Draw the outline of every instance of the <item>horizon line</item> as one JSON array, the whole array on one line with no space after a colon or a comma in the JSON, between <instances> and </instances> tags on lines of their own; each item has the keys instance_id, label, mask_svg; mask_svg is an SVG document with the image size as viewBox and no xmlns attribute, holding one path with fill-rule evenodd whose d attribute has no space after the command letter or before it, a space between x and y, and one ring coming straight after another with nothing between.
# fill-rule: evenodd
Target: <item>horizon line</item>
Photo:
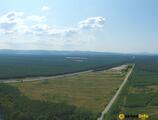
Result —
<instances>
[{"instance_id":1,"label":"horizon line","mask_svg":"<svg viewBox=\"0 0 158 120\"><path fill-rule=\"evenodd\" d=\"M49 51L64 52L89 52L104 53L119 54L127 54L142 55L158 55L158 53L154 52L156 53L152 52L123 52L109 51L102 51L88 50L55 50L51 49L53 50L48 49L50 50L46 49L1 49L0 47L0 51L5 50L3 51L8 51L6 50L11 51Z\"/></svg>"}]
</instances>

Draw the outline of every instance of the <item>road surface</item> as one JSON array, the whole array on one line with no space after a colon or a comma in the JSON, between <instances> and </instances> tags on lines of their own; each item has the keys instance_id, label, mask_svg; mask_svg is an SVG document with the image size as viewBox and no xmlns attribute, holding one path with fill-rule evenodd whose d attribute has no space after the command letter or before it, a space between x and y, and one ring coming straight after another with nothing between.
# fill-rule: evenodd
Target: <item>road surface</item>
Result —
<instances>
[{"instance_id":1,"label":"road surface","mask_svg":"<svg viewBox=\"0 0 158 120\"><path fill-rule=\"evenodd\" d=\"M127 82L129 77L131 74L133 70L135 65L133 65L133 66L127 74L124 80L120 86L116 93L108 104L102 112L101 116L96 120L103 120L104 116L110 109L117 97L118 97L124 86Z\"/></svg>"}]
</instances>

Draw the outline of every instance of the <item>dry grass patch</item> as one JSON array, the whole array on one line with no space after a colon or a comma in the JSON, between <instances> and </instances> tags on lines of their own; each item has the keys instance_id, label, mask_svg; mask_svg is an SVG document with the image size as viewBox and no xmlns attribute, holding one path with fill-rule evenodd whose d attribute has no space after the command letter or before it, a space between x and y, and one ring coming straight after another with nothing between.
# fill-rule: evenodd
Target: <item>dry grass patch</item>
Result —
<instances>
[{"instance_id":1,"label":"dry grass patch","mask_svg":"<svg viewBox=\"0 0 158 120\"><path fill-rule=\"evenodd\" d=\"M13 83L11 84L19 89L23 95L28 96L29 98L38 100L56 102L62 102L75 105L79 107L83 107L92 110L92 111L101 112L106 105L115 93L116 91L119 87L123 80L125 76L125 73L116 71L109 71L108 69L108 72L104 71L94 72L83 73L76 75L68 76L57 78L47 79L42 81L38 81L19 83Z\"/></svg>"}]
</instances>

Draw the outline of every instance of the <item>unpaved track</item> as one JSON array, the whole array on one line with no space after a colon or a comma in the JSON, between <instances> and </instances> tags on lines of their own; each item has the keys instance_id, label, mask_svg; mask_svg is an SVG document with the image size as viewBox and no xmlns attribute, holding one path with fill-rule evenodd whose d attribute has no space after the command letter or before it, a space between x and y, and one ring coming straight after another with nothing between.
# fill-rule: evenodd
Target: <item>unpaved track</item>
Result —
<instances>
[{"instance_id":1,"label":"unpaved track","mask_svg":"<svg viewBox=\"0 0 158 120\"><path fill-rule=\"evenodd\" d=\"M120 86L116 93L108 104L102 112L101 116L96 120L103 120L104 116L110 109L113 104L119 95L123 88L126 83L127 83L128 79L132 72L134 68L135 64L134 64L130 71L128 72L124 80Z\"/></svg>"},{"instance_id":2,"label":"unpaved track","mask_svg":"<svg viewBox=\"0 0 158 120\"><path fill-rule=\"evenodd\" d=\"M94 71L92 70L87 70L89 71L85 71L73 73L64 74L55 76L51 76L41 77L32 77L24 78L14 79L4 80L0 80L0 83L12 83L25 82L36 81L40 81L48 79L57 78L68 76L77 75L82 73L86 73Z\"/></svg>"}]
</instances>

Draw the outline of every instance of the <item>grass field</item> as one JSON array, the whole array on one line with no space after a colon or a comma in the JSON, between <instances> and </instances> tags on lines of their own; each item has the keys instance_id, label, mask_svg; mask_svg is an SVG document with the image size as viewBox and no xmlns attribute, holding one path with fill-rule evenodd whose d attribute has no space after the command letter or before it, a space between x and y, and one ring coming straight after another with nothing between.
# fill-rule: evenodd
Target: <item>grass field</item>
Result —
<instances>
[{"instance_id":1,"label":"grass field","mask_svg":"<svg viewBox=\"0 0 158 120\"><path fill-rule=\"evenodd\" d=\"M100 112L104 109L106 105L115 93L117 89L118 89L124 78L126 74L126 72L125 71L113 70L106 70L108 71L89 72L76 75L68 76L57 78L47 79L42 81L38 81L19 83L12 83L11 85L18 88L22 94L26 96L31 99L36 100L46 101L58 103L65 103L74 105L78 107L82 107L90 110L94 112Z\"/></svg>"}]
</instances>

